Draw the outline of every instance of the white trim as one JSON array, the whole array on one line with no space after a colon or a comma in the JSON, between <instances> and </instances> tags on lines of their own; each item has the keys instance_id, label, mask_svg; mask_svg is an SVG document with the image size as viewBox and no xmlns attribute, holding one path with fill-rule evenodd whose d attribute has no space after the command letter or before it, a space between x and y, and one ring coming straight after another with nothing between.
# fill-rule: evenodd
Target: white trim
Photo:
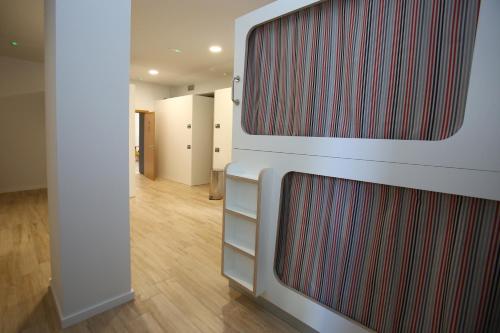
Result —
<instances>
[{"instance_id":1,"label":"white trim","mask_svg":"<svg viewBox=\"0 0 500 333\"><path fill-rule=\"evenodd\" d=\"M72 314L65 316L62 315L62 311L59 303L57 298L54 293L50 285L49 289L57 309L57 311L61 326L63 329L76 324L87 319L123 304L128 302L134 299L134 290L132 289L125 293L109 299L102 302L86 308L82 310Z\"/></svg>"},{"instance_id":2,"label":"white trim","mask_svg":"<svg viewBox=\"0 0 500 333\"><path fill-rule=\"evenodd\" d=\"M17 192L33 190L46 189L47 187L46 183L42 185L28 185L16 186L10 187L0 188L0 193L6 193Z\"/></svg>"}]
</instances>

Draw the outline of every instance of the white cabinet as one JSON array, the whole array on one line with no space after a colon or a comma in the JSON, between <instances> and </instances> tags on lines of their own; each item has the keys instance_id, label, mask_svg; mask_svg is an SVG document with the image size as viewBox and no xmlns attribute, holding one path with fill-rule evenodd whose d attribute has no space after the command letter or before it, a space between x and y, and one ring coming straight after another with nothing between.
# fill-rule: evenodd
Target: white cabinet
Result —
<instances>
[{"instance_id":1,"label":"white cabinet","mask_svg":"<svg viewBox=\"0 0 500 333\"><path fill-rule=\"evenodd\" d=\"M212 162L213 116L214 98L190 95L163 100L157 103L156 124L157 169L159 177L190 185L199 185L209 183Z\"/></svg>"},{"instance_id":2,"label":"white cabinet","mask_svg":"<svg viewBox=\"0 0 500 333\"><path fill-rule=\"evenodd\" d=\"M223 170L227 164L231 161L232 139L232 118L233 104L231 98L232 88L225 88L227 89L216 90L214 94L214 129L213 152L213 170Z\"/></svg>"}]
</instances>

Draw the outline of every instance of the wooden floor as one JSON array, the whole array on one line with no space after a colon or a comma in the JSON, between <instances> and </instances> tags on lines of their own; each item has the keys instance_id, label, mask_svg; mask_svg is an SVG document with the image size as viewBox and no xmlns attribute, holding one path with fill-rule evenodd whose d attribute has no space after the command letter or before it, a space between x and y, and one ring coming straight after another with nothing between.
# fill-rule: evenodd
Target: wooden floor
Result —
<instances>
[{"instance_id":1,"label":"wooden floor","mask_svg":"<svg viewBox=\"0 0 500 333\"><path fill-rule=\"evenodd\" d=\"M137 198L131 199L132 277L136 296L134 301L65 330L69 332L296 332L293 328L257 305L248 297L230 289L227 280L220 276L220 252L222 201L208 201L208 187L190 187L162 180L153 182L141 176L137 176ZM49 241L47 221L47 201L45 191L30 191L8 194L0 194L0 332L49 332L60 331L54 305L48 290L48 282L50 275Z\"/></svg>"}]
</instances>

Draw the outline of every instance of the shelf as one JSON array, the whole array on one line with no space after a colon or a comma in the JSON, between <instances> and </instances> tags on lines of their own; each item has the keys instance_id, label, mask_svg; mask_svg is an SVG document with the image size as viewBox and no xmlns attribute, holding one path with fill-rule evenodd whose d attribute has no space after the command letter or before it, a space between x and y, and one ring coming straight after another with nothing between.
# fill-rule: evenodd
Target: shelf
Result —
<instances>
[{"instance_id":1,"label":"shelf","mask_svg":"<svg viewBox=\"0 0 500 333\"><path fill-rule=\"evenodd\" d=\"M258 182L261 169L252 169L237 163L232 163L227 167L226 171L226 175L230 177L240 178L243 180L247 180L255 182Z\"/></svg>"},{"instance_id":2,"label":"shelf","mask_svg":"<svg viewBox=\"0 0 500 333\"><path fill-rule=\"evenodd\" d=\"M256 250L256 239L257 225L254 220L250 220L242 217L226 213L224 219L224 242L250 255L255 256Z\"/></svg>"},{"instance_id":3,"label":"shelf","mask_svg":"<svg viewBox=\"0 0 500 333\"><path fill-rule=\"evenodd\" d=\"M248 282L237 277L231 272L226 272L224 273L226 277L234 281L249 291L249 292L253 293L253 283Z\"/></svg>"},{"instance_id":4,"label":"shelf","mask_svg":"<svg viewBox=\"0 0 500 333\"><path fill-rule=\"evenodd\" d=\"M257 220L257 216L256 212L243 208L239 207L226 207L226 212L235 216L244 218L249 219L256 223Z\"/></svg>"},{"instance_id":5,"label":"shelf","mask_svg":"<svg viewBox=\"0 0 500 333\"><path fill-rule=\"evenodd\" d=\"M253 293L254 291L254 274L255 264L254 259L242 253L230 246L225 245L223 248L224 257L223 255L223 274L227 277L231 279L247 289Z\"/></svg>"},{"instance_id":6,"label":"shelf","mask_svg":"<svg viewBox=\"0 0 500 333\"><path fill-rule=\"evenodd\" d=\"M256 297L264 291L261 284L263 274L259 272L259 261L258 257L259 249L259 221L262 211L265 213L269 211L268 205L260 196L264 194L262 187L267 188L272 182L270 169L266 168L256 169L252 167L237 163L230 163L226 168L225 179L226 193L224 205L224 211L222 253L223 257L222 270L223 275L243 288L248 290ZM265 196L269 195L270 191L265 191Z\"/></svg>"},{"instance_id":7,"label":"shelf","mask_svg":"<svg viewBox=\"0 0 500 333\"><path fill-rule=\"evenodd\" d=\"M237 175L233 174L227 174L227 177L231 179L233 179L237 181L242 181L252 183L258 183L258 174L256 179L255 176L256 175L244 174Z\"/></svg>"},{"instance_id":8,"label":"shelf","mask_svg":"<svg viewBox=\"0 0 500 333\"><path fill-rule=\"evenodd\" d=\"M241 180L241 178L234 178L226 174L226 203L225 201L226 209L245 218L256 220L258 206L257 202L258 196L258 183L252 182L254 181Z\"/></svg>"},{"instance_id":9,"label":"shelf","mask_svg":"<svg viewBox=\"0 0 500 333\"><path fill-rule=\"evenodd\" d=\"M224 242L225 246L228 246L236 250L241 252L246 255L251 257L255 257L255 249L252 249L244 246L240 244L236 244L228 240L227 240L225 241Z\"/></svg>"}]
</instances>

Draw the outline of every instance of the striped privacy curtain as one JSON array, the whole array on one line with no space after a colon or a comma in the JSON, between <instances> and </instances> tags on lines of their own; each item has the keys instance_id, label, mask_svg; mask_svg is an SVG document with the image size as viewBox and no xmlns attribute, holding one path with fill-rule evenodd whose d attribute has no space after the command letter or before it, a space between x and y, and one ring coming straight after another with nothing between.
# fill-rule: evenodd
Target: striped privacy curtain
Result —
<instances>
[{"instance_id":1,"label":"striped privacy curtain","mask_svg":"<svg viewBox=\"0 0 500 333\"><path fill-rule=\"evenodd\" d=\"M330 0L261 25L252 31L248 39L242 110L242 127L248 134L294 136L368 138L412 140L439 140L449 137L458 131L463 122L480 0L397 0Z\"/></svg>"},{"instance_id":2,"label":"striped privacy curtain","mask_svg":"<svg viewBox=\"0 0 500 333\"><path fill-rule=\"evenodd\" d=\"M500 202L454 195L298 173L290 173L284 176L275 263L276 274L283 283L321 303L379 332L498 332L500 316Z\"/></svg>"}]
</instances>

